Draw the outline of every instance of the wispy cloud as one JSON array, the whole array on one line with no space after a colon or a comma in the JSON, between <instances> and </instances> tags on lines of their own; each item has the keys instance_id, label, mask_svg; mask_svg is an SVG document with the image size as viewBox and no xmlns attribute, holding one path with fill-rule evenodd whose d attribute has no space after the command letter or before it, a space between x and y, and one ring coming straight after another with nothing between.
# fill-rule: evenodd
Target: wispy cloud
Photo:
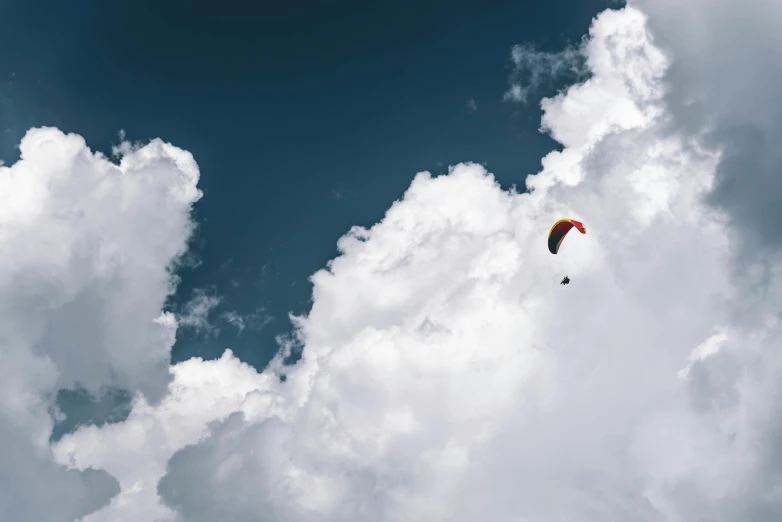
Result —
<instances>
[{"instance_id":1,"label":"wispy cloud","mask_svg":"<svg viewBox=\"0 0 782 522\"><path fill-rule=\"evenodd\" d=\"M273 317L267 314L264 308L260 308L253 312L246 314L241 314L234 310L228 311L221 314L221 319L232 325L238 330L239 335L247 328L257 331L261 330L268 324L273 321Z\"/></svg>"},{"instance_id":2,"label":"wispy cloud","mask_svg":"<svg viewBox=\"0 0 782 522\"><path fill-rule=\"evenodd\" d=\"M179 326L192 329L199 333L203 332L207 335L218 335L219 329L210 321L209 316L214 309L222 302L222 298L204 289L195 289L190 300L182 306L182 312L177 315L177 322Z\"/></svg>"},{"instance_id":3,"label":"wispy cloud","mask_svg":"<svg viewBox=\"0 0 782 522\"><path fill-rule=\"evenodd\" d=\"M569 46L560 51L554 52L538 51L534 45L527 43L513 46L511 56L514 67L509 79L510 87L504 96L504 100L520 103L526 103L530 96L542 88L549 86L555 81L569 75L573 78L583 78L590 72L587 67L583 44L578 46Z\"/></svg>"},{"instance_id":4,"label":"wispy cloud","mask_svg":"<svg viewBox=\"0 0 782 522\"><path fill-rule=\"evenodd\" d=\"M226 261L221 264L218 269L219 272L223 272L225 271L232 265L233 261L233 257L229 257Z\"/></svg>"},{"instance_id":5,"label":"wispy cloud","mask_svg":"<svg viewBox=\"0 0 782 522\"><path fill-rule=\"evenodd\" d=\"M467 102L466 104L467 110L470 114L477 112L478 108L477 104L474 98L470 98Z\"/></svg>"}]
</instances>

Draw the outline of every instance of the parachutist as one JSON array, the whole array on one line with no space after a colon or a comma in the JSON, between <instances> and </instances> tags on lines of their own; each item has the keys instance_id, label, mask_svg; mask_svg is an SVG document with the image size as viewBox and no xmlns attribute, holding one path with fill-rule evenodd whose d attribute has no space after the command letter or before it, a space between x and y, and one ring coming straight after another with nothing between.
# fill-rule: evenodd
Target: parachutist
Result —
<instances>
[{"instance_id":1,"label":"parachutist","mask_svg":"<svg viewBox=\"0 0 782 522\"><path fill-rule=\"evenodd\" d=\"M548 245L549 251L553 254L557 254L565 237L572 228L576 228L581 234L586 234L586 229L583 223L578 221L567 218L559 220L551 227L548 238ZM563 279L560 284L565 285L569 284L570 280L567 274Z\"/></svg>"}]
</instances>

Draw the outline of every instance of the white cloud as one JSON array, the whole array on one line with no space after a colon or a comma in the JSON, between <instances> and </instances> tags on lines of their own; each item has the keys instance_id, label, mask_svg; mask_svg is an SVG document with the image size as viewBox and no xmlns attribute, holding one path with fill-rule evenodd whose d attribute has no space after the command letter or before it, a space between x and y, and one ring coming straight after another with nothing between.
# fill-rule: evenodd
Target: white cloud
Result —
<instances>
[{"instance_id":1,"label":"white cloud","mask_svg":"<svg viewBox=\"0 0 782 522\"><path fill-rule=\"evenodd\" d=\"M687 379L690 376L693 366L699 362L704 360L713 355L718 354L721 346L729 339L724 331L719 331L707 339L701 344L695 347L690 354L688 364L678 373L679 377Z\"/></svg>"},{"instance_id":2,"label":"white cloud","mask_svg":"<svg viewBox=\"0 0 782 522\"><path fill-rule=\"evenodd\" d=\"M165 299L173 289L169 265L184 252L191 230L190 207L201 195L197 189L198 167L190 154L157 140L124 156L118 166L89 150L81 137L47 128L30 130L20 144L21 160L0 170L0 320L0 459L3 463L0 509L5 520L71 520L104 504L116 492L117 482L103 472L80 473L63 469L52 460L48 439L52 429L51 402L58 389L78 384L97 394L102 386L118 386L144 393L154 402L167 392L171 348L176 325L171 315L160 313Z\"/></svg>"},{"instance_id":3,"label":"white cloud","mask_svg":"<svg viewBox=\"0 0 782 522\"><path fill-rule=\"evenodd\" d=\"M715 207L725 210L742 241L744 262L758 252L763 256L782 247L782 234L777 224L782 220L782 208L777 201L782 188L782 149L776 145L782 140L782 110L777 86L782 84L782 35L777 26L782 16L782 3L768 0L750 0L743 2L696 0L685 2L670 0L630 0L650 15L650 27L654 32L657 44L675 58L666 80L670 87L668 98L673 124L686 133L706 133L703 137L724 154L717 173L715 190L709 200Z\"/></svg>"},{"instance_id":4,"label":"white cloud","mask_svg":"<svg viewBox=\"0 0 782 522\"><path fill-rule=\"evenodd\" d=\"M217 424L205 440L176 454L160 487L161 495L188 520L257 520L260 513L272 520L691 520L699 516L727 520L770 520L776 513L774 466L754 438L769 431L778 363L772 352L777 327L778 286L750 304L731 278L729 238L718 217L702 203L720 156L670 129L663 107L666 57L654 48L639 11L605 12L594 24L586 50L593 78L544 104L544 126L567 147L544 158L542 173L530 179L531 195L504 193L478 165L459 165L445 178L420 174L405 195L372 230L355 229L339 241L342 255L314 278L313 309L300 323L304 357L282 387L290 402L278 419L259 413ZM554 258L545 250L544 238L550 224L562 214L585 220L590 233L570 238L562 255ZM691 358L691 351L716 331L727 331L726 343L708 357ZM566 270L574 283L564 289L556 284ZM684 382L677 375L687 363L691 368Z\"/></svg>"},{"instance_id":5,"label":"white cloud","mask_svg":"<svg viewBox=\"0 0 782 522\"><path fill-rule=\"evenodd\" d=\"M192 227L189 210L201 193L195 188L199 172L191 154L156 140L124 158L118 166L89 151L80 136L63 134L54 129L30 130L21 144L21 160L1 172L0 182L0 244L4 253L0 260L0 287L5 298L0 306L0 319L9 350L20 350L53 362L58 387L78 382L94 392L100 385L116 380L115 384L155 395L163 394L168 378L169 347L174 335L171 317L161 314L162 304L173 287L168 265L183 252Z\"/></svg>"},{"instance_id":6,"label":"white cloud","mask_svg":"<svg viewBox=\"0 0 782 522\"><path fill-rule=\"evenodd\" d=\"M566 147L543 158L542 172L528 179L529 194L503 191L479 164L461 164L440 178L421 172L380 223L369 229L355 228L339 241L341 255L313 277L313 307L308 316L296 319L303 355L296 367L282 368L279 358L260 375L228 354L218 361L191 360L176 365L169 394L156 407L139 398L128 421L99 428L88 427L66 436L53 448L59 461L80 469L100 466L118 479L123 493L85 521L175 520L174 509L185 521L332 520L520 521L595 520L684 522L701 518L726 522L780 520L782 413L778 404L782 373L779 265L768 259L767 284L759 291L734 275L735 238L723 224L723 215L704 203L725 152L699 143L699 127L672 126L671 95L665 73L673 57L657 50L639 10L627 8L599 15L583 50L592 77L544 103L543 127ZM560 254L551 257L544 244L549 226L562 215L585 221L589 233L568 237ZM557 284L565 272L573 279L567 288Z\"/></svg>"},{"instance_id":7,"label":"white cloud","mask_svg":"<svg viewBox=\"0 0 782 522\"><path fill-rule=\"evenodd\" d=\"M478 109L477 103L474 99L474 98L470 98L467 102L466 106L469 113L475 113Z\"/></svg>"},{"instance_id":8,"label":"white cloud","mask_svg":"<svg viewBox=\"0 0 782 522\"><path fill-rule=\"evenodd\" d=\"M252 368L236 359L228 350L221 359L210 361L194 358L173 366L174 379L168 394L158 406L152 406L142 398L138 398L128 419L120 424L113 424L102 427L91 426L80 428L76 434L64 436L55 449L60 459L80 468L85 461L106 470L119 480L123 492L113 499L108 507L99 513L85 518L85 522L100 520L116 522L163 519L174 515L157 501L156 484L166 471L166 464L176 450L199 441L209 423L224 419L237 410L261 407L274 412L275 386L279 386L279 380L270 374L259 375Z\"/></svg>"},{"instance_id":9,"label":"white cloud","mask_svg":"<svg viewBox=\"0 0 782 522\"><path fill-rule=\"evenodd\" d=\"M187 520L540 520L582 519L599 520L771 520L778 512L773 439L779 417L775 405L782 359L772 350L778 329L779 286L750 301L731 277L729 237L718 216L701 202L711 183L720 156L668 126L663 78L669 60L653 46L641 12L627 9L603 13L595 22L584 50L593 77L544 103L544 127L566 147L545 157L541 173L528 179L531 194L505 193L478 164L459 165L443 178L419 173L405 196L370 230L356 228L338 242L342 255L315 276L312 313L298 321L304 356L280 384L274 377L279 361L260 376L228 357L212 362L190 361L177 366L176 392L159 408L138 405L135 415L149 419L155 429L140 430L134 420L104 428L86 428L64 438L57 450L62 460L70 452L79 468L101 465L120 478L124 495L90 520L134 520L140 506L163 514L152 489L169 455L173 456L158 488L164 500ZM549 225L564 214L585 221L589 234L569 238L560 256L550 256L544 244ZM219 380L234 391L228 399L199 375L206 370L232 376ZM136 442L130 452L117 442L139 432L165 433L160 440ZM716 332L724 332L719 349L697 349ZM215 410L189 414L210 398ZM566 271L574 281L568 288L556 284ZM151 448L166 448L160 455L138 456ZM169 418L192 420L186 429Z\"/></svg>"}]
</instances>

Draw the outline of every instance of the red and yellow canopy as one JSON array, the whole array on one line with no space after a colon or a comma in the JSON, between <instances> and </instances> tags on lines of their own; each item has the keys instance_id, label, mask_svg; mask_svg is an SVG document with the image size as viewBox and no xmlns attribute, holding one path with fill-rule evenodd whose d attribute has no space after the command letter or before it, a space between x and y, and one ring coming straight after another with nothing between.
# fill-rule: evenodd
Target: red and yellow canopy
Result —
<instances>
[{"instance_id":1,"label":"red and yellow canopy","mask_svg":"<svg viewBox=\"0 0 782 522\"><path fill-rule=\"evenodd\" d=\"M582 222L570 219L561 219L553 225L548 236L548 245L549 251L553 254L557 254L561 244L568 232L574 227L583 234L587 233L585 227Z\"/></svg>"}]
</instances>

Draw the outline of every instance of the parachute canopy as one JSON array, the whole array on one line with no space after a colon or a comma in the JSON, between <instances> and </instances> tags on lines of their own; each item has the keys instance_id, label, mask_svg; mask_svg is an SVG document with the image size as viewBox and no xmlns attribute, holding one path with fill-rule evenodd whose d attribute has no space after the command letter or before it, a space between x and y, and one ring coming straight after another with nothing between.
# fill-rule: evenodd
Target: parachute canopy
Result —
<instances>
[{"instance_id":1,"label":"parachute canopy","mask_svg":"<svg viewBox=\"0 0 782 522\"><path fill-rule=\"evenodd\" d=\"M557 254L561 244L568 232L574 227L583 234L585 234L586 230L583 223L570 219L561 219L553 225L548 236L548 245L549 251L553 254Z\"/></svg>"}]
</instances>

